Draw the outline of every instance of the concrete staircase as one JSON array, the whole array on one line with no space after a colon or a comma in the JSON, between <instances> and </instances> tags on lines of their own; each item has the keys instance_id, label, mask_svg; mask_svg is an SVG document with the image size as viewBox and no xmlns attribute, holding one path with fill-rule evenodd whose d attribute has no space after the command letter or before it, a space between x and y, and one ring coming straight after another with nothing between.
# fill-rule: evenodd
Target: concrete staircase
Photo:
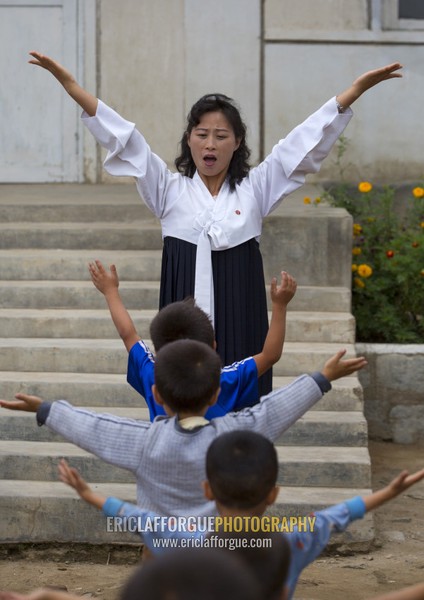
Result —
<instances>
[{"instance_id":1,"label":"concrete staircase","mask_svg":"<svg viewBox=\"0 0 424 600\"><path fill-rule=\"evenodd\" d=\"M35 394L49 400L64 398L74 404L133 418L148 418L143 399L128 386L125 379L127 353L113 326L103 298L88 279L87 263L97 257L106 264L116 263L121 280L120 291L141 336L148 337L148 325L157 308L161 252L161 236L158 224L140 201L132 185L101 185L0 186L0 398L11 399L19 391ZM100 492L134 501L135 487L133 477L125 471L106 464L35 424L34 415L0 409L0 540L5 543L42 542L138 543L134 535L107 532L105 519L98 512L79 500L74 492L57 480L57 462L65 456ZM335 382L332 391L278 441L281 491L278 502L272 512L279 514L305 514L359 494L369 493L370 463L367 445L367 428L362 409L362 391L356 376ZM354 323L350 311L350 293L348 288L301 285L290 307L284 355L274 370L274 387L288 383L295 375L320 369L327 358L341 347L346 347L350 355L354 355ZM353 525L340 541L353 545L367 546L373 538L372 519L368 517Z\"/></svg>"}]
</instances>

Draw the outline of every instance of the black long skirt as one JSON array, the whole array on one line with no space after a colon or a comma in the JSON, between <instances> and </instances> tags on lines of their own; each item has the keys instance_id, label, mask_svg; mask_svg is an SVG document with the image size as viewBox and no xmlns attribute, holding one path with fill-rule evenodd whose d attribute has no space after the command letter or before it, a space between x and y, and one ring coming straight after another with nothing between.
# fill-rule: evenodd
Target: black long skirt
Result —
<instances>
[{"instance_id":1,"label":"black long skirt","mask_svg":"<svg viewBox=\"0 0 424 600\"><path fill-rule=\"evenodd\" d=\"M223 365L229 365L236 361L243 359L261 352L268 330L267 302L262 259L258 243L254 238L242 244L227 250L212 252L212 261L214 284L215 312L215 333L217 344L217 350L222 360ZM197 245L172 237L165 237L163 250L160 295L160 308L172 302L183 300L186 296L194 296L196 253ZM259 396L265 395L272 390L272 371L270 370L259 379Z\"/></svg>"}]
</instances>

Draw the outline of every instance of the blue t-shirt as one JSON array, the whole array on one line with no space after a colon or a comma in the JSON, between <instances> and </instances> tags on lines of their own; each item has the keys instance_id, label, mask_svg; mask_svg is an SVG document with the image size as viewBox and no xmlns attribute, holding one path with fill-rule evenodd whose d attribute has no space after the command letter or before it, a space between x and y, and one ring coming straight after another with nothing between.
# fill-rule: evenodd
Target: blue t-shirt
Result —
<instances>
[{"instance_id":1,"label":"blue t-shirt","mask_svg":"<svg viewBox=\"0 0 424 600\"><path fill-rule=\"evenodd\" d=\"M257 367L254 359L251 357L224 367L221 371L220 393L216 404L209 408L205 415L208 420L223 416L229 412L238 410L256 404L259 400ZM148 407L151 421L157 416L166 414L163 408L155 402L151 389L154 382L154 356L146 344L141 340L131 347L128 358L127 381L136 391L144 397Z\"/></svg>"}]
</instances>

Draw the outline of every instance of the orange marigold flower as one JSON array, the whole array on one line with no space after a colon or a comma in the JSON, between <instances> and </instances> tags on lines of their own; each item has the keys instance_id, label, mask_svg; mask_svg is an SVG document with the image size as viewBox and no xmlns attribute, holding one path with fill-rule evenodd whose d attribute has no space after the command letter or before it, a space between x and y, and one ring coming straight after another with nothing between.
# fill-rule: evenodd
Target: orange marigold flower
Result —
<instances>
[{"instance_id":1,"label":"orange marigold flower","mask_svg":"<svg viewBox=\"0 0 424 600\"><path fill-rule=\"evenodd\" d=\"M308 197L304 197L304 201L303 199L304 204L311 204L311 199Z\"/></svg>"},{"instance_id":2,"label":"orange marigold flower","mask_svg":"<svg viewBox=\"0 0 424 600\"><path fill-rule=\"evenodd\" d=\"M372 190L372 185L370 182L364 181L365 182L360 182L358 186L358 190L363 193L366 193Z\"/></svg>"},{"instance_id":3,"label":"orange marigold flower","mask_svg":"<svg viewBox=\"0 0 424 600\"><path fill-rule=\"evenodd\" d=\"M365 287L365 282L364 284L363 280L358 277L357 276L354 280L354 283L356 287L363 288Z\"/></svg>"},{"instance_id":4,"label":"orange marigold flower","mask_svg":"<svg viewBox=\"0 0 424 600\"><path fill-rule=\"evenodd\" d=\"M395 254L393 250L388 250L386 251L386 255L388 258L392 258L394 255Z\"/></svg>"},{"instance_id":5,"label":"orange marigold flower","mask_svg":"<svg viewBox=\"0 0 424 600\"><path fill-rule=\"evenodd\" d=\"M413 248L415 248L419 247L419 243L416 241L415 241L411 244Z\"/></svg>"},{"instance_id":6,"label":"orange marigold flower","mask_svg":"<svg viewBox=\"0 0 424 600\"><path fill-rule=\"evenodd\" d=\"M417 186L419 187L415 187L412 191L413 196L416 198L422 198L424 195L424 188Z\"/></svg>"},{"instance_id":7,"label":"orange marigold flower","mask_svg":"<svg viewBox=\"0 0 424 600\"><path fill-rule=\"evenodd\" d=\"M354 263L352 265L352 272L356 272L358 268L358 265Z\"/></svg>"},{"instance_id":8,"label":"orange marigold flower","mask_svg":"<svg viewBox=\"0 0 424 600\"><path fill-rule=\"evenodd\" d=\"M352 249L352 254L356 256L357 255L361 254L362 251L360 247L356 246Z\"/></svg>"},{"instance_id":9,"label":"orange marigold flower","mask_svg":"<svg viewBox=\"0 0 424 600\"><path fill-rule=\"evenodd\" d=\"M367 278L371 276L373 272L372 268L368 265L366 264L362 264L358 266L357 271L358 275L364 278Z\"/></svg>"}]
</instances>

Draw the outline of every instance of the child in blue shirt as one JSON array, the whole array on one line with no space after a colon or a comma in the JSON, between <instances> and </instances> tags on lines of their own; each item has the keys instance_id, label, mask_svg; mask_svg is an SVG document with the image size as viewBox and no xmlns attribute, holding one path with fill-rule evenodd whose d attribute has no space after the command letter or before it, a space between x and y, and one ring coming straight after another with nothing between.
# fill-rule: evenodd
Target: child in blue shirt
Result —
<instances>
[{"instance_id":1,"label":"child in blue shirt","mask_svg":"<svg viewBox=\"0 0 424 600\"><path fill-rule=\"evenodd\" d=\"M203 484L206 499L215 501L219 515L224 518L243 517L246 527L246 534L252 535L248 528L249 519L261 517L277 498L279 488L276 484L278 473L278 458L273 444L262 435L251 431L238 430L222 434L211 443L206 456L206 480ZM352 521L362 518L366 512L377 508L400 494L424 478L424 469L411 475L405 470L382 489L364 497L355 497L345 502L314 513L314 520L308 531L302 531L296 527L286 535L290 546L291 560L288 577L286 582L291 599L301 571L319 556L328 543L332 533L344 531ZM69 467L63 460L59 466L60 479L75 489L81 498L100 509L109 517L123 517L127 519L136 519L145 545L154 554L160 554L176 547L210 547L219 533L218 521L212 532L188 527L176 529L174 517L160 520L161 526L151 530L158 515L112 497L106 498L93 491L75 469ZM221 533L221 537L236 536L229 533ZM204 542L209 537L209 546ZM258 535L265 536L262 530ZM250 552L244 548L242 553Z\"/></svg>"},{"instance_id":2,"label":"child in blue shirt","mask_svg":"<svg viewBox=\"0 0 424 600\"><path fill-rule=\"evenodd\" d=\"M269 330L262 351L256 355L223 367L221 372L220 393L216 404L208 409L205 418L210 419L256 404L259 400L258 378L273 366L281 357L285 336L287 306L296 291L296 281L284 270L281 274L281 286L274 277L270 289L272 305L272 315ZM119 280L116 266L111 264L109 272L99 260L89 264L89 271L94 285L105 297L113 322L128 352L127 382L145 398L151 421L157 416L166 414L163 408L156 403L151 390L154 383L154 355L139 335L119 293ZM175 302L161 309L152 321L150 328L151 339L157 352L167 343L180 339L192 339L203 342L215 348L214 330L207 314L197 306L191 298L184 301Z\"/></svg>"}]
</instances>

